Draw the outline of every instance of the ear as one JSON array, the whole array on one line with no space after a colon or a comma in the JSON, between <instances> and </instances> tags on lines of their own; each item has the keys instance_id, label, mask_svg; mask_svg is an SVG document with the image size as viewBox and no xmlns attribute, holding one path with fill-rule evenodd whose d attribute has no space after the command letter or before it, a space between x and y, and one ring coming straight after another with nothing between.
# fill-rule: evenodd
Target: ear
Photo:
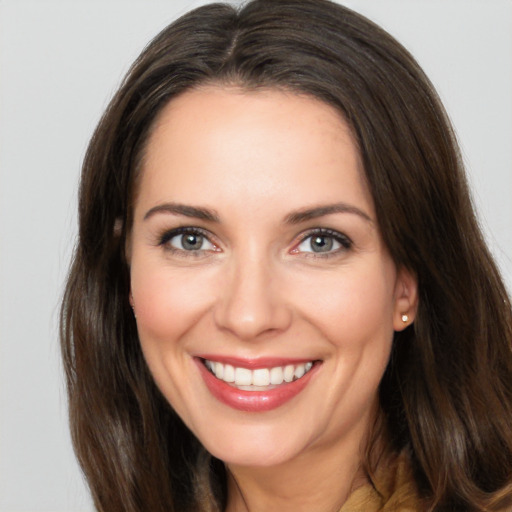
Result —
<instances>
[{"instance_id":1,"label":"ear","mask_svg":"<svg viewBox=\"0 0 512 512\"><path fill-rule=\"evenodd\" d=\"M133 295L130 289L129 296L129 302L132 309L133 314L135 319L137 319L137 316L134 303Z\"/></svg>"},{"instance_id":2,"label":"ear","mask_svg":"<svg viewBox=\"0 0 512 512\"><path fill-rule=\"evenodd\" d=\"M113 230L113 234L115 238L119 238L121 236L123 225L123 221L121 217L117 217L114 222Z\"/></svg>"},{"instance_id":3,"label":"ear","mask_svg":"<svg viewBox=\"0 0 512 512\"><path fill-rule=\"evenodd\" d=\"M125 228L125 223L122 217L117 217L114 222L113 229L113 238L120 238L123 232L124 226ZM130 265L131 255L131 232L129 231L125 234L124 253L125 259L128 266Z\"/></svg>"},{"instance_id":4,"label":"ear","mask_svg":"<svg viewBox=\"0 0 512 512\"><path fill-rule=\"evenodd\" d=\"M413 323L417 312L418 302L418 288L417 277L410 271L404 268L399 268L395 288L395 300L393 316L394 331L399 331L403 330L408 326Z\"/></svg>"}]
</instances>

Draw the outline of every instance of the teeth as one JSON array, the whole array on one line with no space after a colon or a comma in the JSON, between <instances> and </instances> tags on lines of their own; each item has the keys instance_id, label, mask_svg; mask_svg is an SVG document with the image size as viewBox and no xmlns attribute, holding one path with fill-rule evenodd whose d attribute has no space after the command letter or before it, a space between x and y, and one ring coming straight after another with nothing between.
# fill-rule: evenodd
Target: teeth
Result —
<instances>
[{"instance_id":1,"label":"teeth","mask_svg":"<svg viewBox=\"0 0 512 512\"><path fill-rule=\"evenodd\" d=\"M292 382L294 377L295 367L292 365L286 365L284 369L284 381L290 383L288 382Z\"/></svg>"},{"instance_id":2,"label":"teeth","mask_svg":"<svg viewBox=\"0 0 512 512\"><path fill-rule=\"evenodd\" d=\"M228 364L224 364L217 361L204 360L205 366L219 379L228 383L232 383L241 389L252 390L259 390L268 386L273 386L289 383L302 377L313 368L313 361L296 365L287 365L283 367L261 368L253 370L241 367L234 367Z\"/></svg>"},{"instance_id":3,"label":"teeth","mask_svg":"<svg viewBox=\"0 0 512 512\"><path fill-rule=\"evenodd\" d=\"M270 377L270 384L275 385L279 385L283 383L284 378L283 371L282 367L276 367L271 369L269 373Z\"/></svg>"},{"instance_id":4,"label":"teeth","mask_svg":"<svg viewBox=\"0 0 512 512\"><path fill-rule=\"evenodd\" d=\"M304 375L305 371L305 365L303 364L299 365L298 365L295 370L294 375L298 380L300 378Z\"/></svg>"},{"instance_id":5,"label":"teeth","mask_svg":"<svg viewBox=\"0 0 512 512\"><path fill-rule=\"evenodd\" d=\"M244 368L237 367L235 370L235 384L238 386L247 385L251 385L252 383L252 374L251 370Z\"/></svg>"},{"instance_id":6,"label":"teeth","mask_svg":"<svg viewBox=\"0 0 512 512\"><path fill-rule=\"evenodd\" d=\"M235 371L234 367L228 364L227 363L224 367L224 371L223 378L224 381L230 383L235 382Z\"/></svg>"},{"instance_id":7,"label":"teeth","mask_svg":"<svg viewBox=\"0 0 512 512\"><path fill-rule=\"evenodd\" d=\"M256 386L268 386L270 383L270 371L267 369L258 369L253 371L252 380L252 384Z\"/></svg>"},{"instance_id":8,"label":"teeth","mask_svg":"<svg viewBox=\"0 0 512 512\"><path fill-rule=\"evenodd\" d=\"M218 362L215 362L214 365L214 373L217 378L222 380L223 379L224 371L224 365Z\"/></svg>"}]
</instances>

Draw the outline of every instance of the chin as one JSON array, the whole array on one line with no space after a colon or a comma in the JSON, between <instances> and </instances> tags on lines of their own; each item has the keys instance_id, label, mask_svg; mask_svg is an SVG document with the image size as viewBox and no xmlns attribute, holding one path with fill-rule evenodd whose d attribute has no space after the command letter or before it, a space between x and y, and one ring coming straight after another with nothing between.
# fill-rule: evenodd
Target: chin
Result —
<instances>
[{"instance_id":1,"label":"chin","mask_svg":"<svg viewBox=\"0 0 512 512\"><path fill-rule=\"evenodd\" d=\"M268 425L239 425L235 427L219 426L217 430L210 424L210 430L204 433L198 432L198 438L206 449L215 457L230 465L253 467L268 467L280 465L292 460L306 449L310 441L310 437L307 432L295 432L295 436L289 436L290 428L283 432L283 429Z\"/></svg>"}]
</instances>

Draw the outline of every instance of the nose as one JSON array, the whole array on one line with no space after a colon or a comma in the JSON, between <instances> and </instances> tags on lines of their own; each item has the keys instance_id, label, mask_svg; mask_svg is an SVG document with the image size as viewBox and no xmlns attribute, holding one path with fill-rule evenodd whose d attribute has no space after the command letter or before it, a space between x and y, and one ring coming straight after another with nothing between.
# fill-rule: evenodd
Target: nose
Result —
<instances>
[{"instance_id":1,"label":"nose","mask_svg":"<svg viewBox=\"0 0 512 512\"><path fill-rule=\"evenodd\" d=\"M279 287L278 279L270 264L264 262L260 259L255 259L236 262L231 262L214 311L214 319L218 328L228 332L240 339L246 341L258 340L284 331L289 327L292 319L292 312L283 293L283 289Z\"/></svg>"}]
</instances>

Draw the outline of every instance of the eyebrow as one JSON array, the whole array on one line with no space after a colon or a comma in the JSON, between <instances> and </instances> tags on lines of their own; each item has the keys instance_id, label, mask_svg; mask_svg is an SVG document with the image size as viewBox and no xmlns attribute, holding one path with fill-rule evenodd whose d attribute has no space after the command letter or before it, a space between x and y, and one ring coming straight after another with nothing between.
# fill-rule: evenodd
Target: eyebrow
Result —
<instances>
[{"instance_id":1,"label":"eyebrow","mask_svg":"<svg viewBox=\"0 0 512 512\"><path fill-rule=\"evenodd\" d=\"M146 220L158 213L165 213L173 215L178 215L219 223L219 215L213 210L201 207L197 207L176 203L163 203L148 210L144 216L144 220Z\"/></svg>"},{"instance_id":2,"label":"eyebrow","mask_svg":"<svg viewBox=\"0 0 512 512\"><path fill-rule=\"evenodd\" d=\"M373 221L369 215L362 210L354 206L342 202L328 205L321 205L316 207L298 210L289 214L285 217L285 222L289 224L298 224L313 219L331 214L342 213L347 213L356 215L373 225Z\"/></svg>"},{"instance_id":3,"label":"eyebrow","mask_svg":"<svg viewBox=\"0 0 512 512\"><path fill-rule=\"evenodd\" d=\"M335 203L335 204L316 206L316 207L298 210L289 214L285 218L285 223L290 224L298 224L313 219L331 214L342 213L354 214L373 224L373 220L362 210L354 206L343 203ZM146 220L158 213L165 213L173 215L179 215L217 223L221 222L215 210L176 203L163 203L152 208L145 213L144 220Z\"/></svg>"}]
</instances>

